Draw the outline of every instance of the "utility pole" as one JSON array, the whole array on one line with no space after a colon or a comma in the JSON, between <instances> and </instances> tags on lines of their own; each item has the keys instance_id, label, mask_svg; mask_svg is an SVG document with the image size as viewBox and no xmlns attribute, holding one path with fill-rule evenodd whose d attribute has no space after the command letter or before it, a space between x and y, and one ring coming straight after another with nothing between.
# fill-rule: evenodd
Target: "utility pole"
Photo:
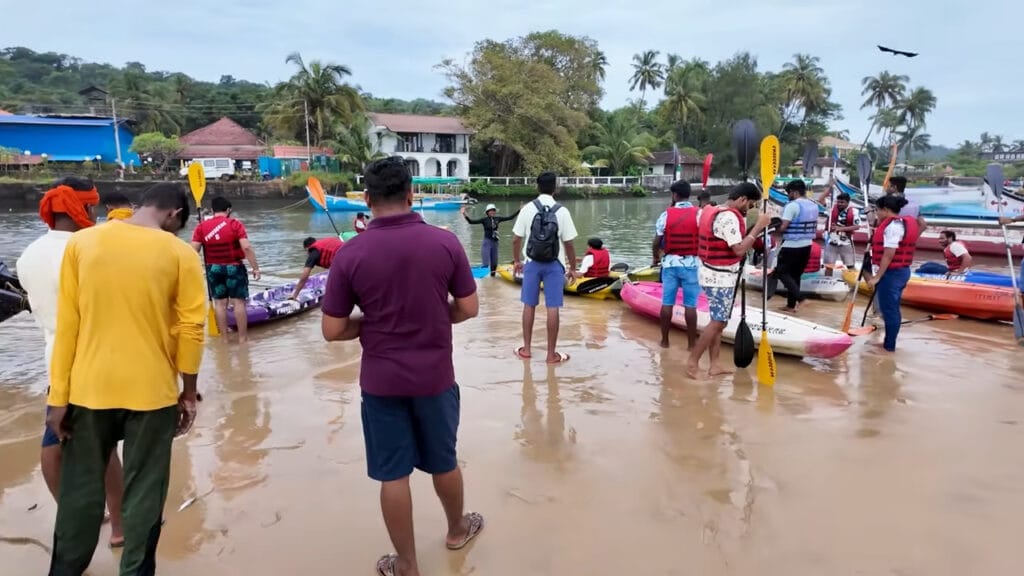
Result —
<instances>
[{"instance_id":1,"label":"utility pole","mask_svg":"<svg viewBox=\"0 0 1024 576\"><path fill-rule=\"evenodd\" d=\"M309 120L308 101L304 99L304 106L305 128L306 139L307 149L307 164L311 169L311 148L310 143L309 124Z\"/></svg>"},{"instance_id":2,"label":"utility pole","mask_svg":"<svg viewBox=\"0 0 1024 576\"><path fill-rule=\"evenodd\" d=\"M119 169L123 166L121 154L119 135L119 130L116 111L116 102L114 98L111 98L113 125L115 146L116 150L116 158Z\"/></svg>"}]
</instances>

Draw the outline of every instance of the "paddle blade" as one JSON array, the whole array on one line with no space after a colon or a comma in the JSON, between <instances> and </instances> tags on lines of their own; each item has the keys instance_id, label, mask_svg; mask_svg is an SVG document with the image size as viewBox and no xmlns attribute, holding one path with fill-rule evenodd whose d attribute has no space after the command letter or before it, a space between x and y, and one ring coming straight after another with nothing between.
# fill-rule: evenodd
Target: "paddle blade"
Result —
<instances>
[{"instance_id":1,"label":"paddle blade","mask_svg":"<svg viewBox=\"0 0 1024 576\"><path fill-rule=\"evenodd\" d=\"M188 169L188 179L191 192L198 207L199 206L205 193L206 185L206 181L204 169L201 162L193 162Z\"/></svg>"},{"instance_id":2,"label":"paddle blade","mask_svg":"<svg viewBox=\"0 0 1024 576\"><path fill-rule=\"evenodd\" d=\"M315 177L309 177L307 184L307 189L309 192L310 196L318 206L326 212L327 210L326 195L319 180Z\"/></svg>"},{"instance_id":3,"label":"paddle blade","mask_svg":"<svg viewBox=\"0 0 1024 576\"><path fill-rule=\"evenodd\" d=\"M762 198L766 200L769 198L770 189L778 173L780 160L780 147L778 138L773 135L768 135L761 141L760 150L760 169L762 184Z\"/></svg>"},{"instance_id":4,"label":"paddle blade","mask_svg":"<svg viewBox=\"0 0 1024 576\"><path fill-rule=\"evenodd\" d=\"M756 151L755 147L758 141L756 128L752 120L748 119L741 119L734 124L733 131L733 143L736 154L739 167L745 179L753 162Z\"/></svg>"},{"instance_id":5,"label":"paddle blade","mask_svg":"<svg viewBox=\"0 0 1024 576\"><path fill-rule=\"evenodd\" d=\"M774 355L768 339L768 335L766 330L762 330L760 344L758 348L758 357L757 376L760 383L767 386L773 386L776 379L776 365Z\"/></svg>"},{"instance_id":6,"label":"paddle blade","mask_svg":"<svg viewBox=\"0 0 1024 576\"><path fill-rule=\"evenodd\" d=\"M863 193L867 194L867 190L870 184L871 170L871 163L870 159L867 155L863 153L859 155L857 162L857 167L860 184Z\"/></svg>"},{"instance_id":7,"label":"paddle blade","mask_svg":"<svg viewBox=\"0 0 1024 576\"><path fill-rule=\"evenodd\" d=\"M960 317L956 314L934 314L930 316L930 320L954 320Z\"/></svg>"},{"instance_id":8,"label":"paddle blade","mask_svg":"<svg viewBox=\"0 0 1024 576\"><path fill-rule=\"evenodd\" d=\"M890 161L888 166L887 171L883 180L883 192L888 189L889 180L893 173L896 162L898 151L898 146L895 142L891 148L890 157Z\"/></svg>"},{"instance_id":9,"label":"paddle blade","mask_svg":"<svg viewBox=\"0 0 1024 576\"><path fill-rule=\"evenodd\" d=\"M739 368L747 368L753 361L756 347L753 338L751 330L745 320L742 320L738 326L734 341L734 365Z\"/></svg>"},{"instance_id":10,"label":"paddle blade","mask_svg":"<svg viewBox=\"0 0 1024 576\"><path fill-rule=\"evenodd\" d=\"M1004 178L1003 169L1001 165L997 163L990 163L986 169L986 179L993 193L996 197L1001 199L1003 192L1003 186Z\"/></svg>"},{"instance_id":11,"label":"paddle blade","mask_svg":"<svg viewBox=\"0 0 1024 576\"><path fill-rule=\"evenodd\" d=\"M713 154L710 153L706 155L704 160L702 174L702 188L706 188L710 173L712 165L713 159Z\"/></svg>"},{"instance_id":12,"label":"paddle blade","mask_svg":"<svg viewBox=\"0 0 1024 576\"><path fill-rule=\"evenodd\" d=\"M813 169L818 157L818 142L815 140L809 140L805 142L803 158L803 174L805 177L809 177L813 174Z\"/></svg>"},{"instance_id":13,"label":"paddle blade","mask_svg":"<svg viewBox=\"0 0 1024 576\"><path fill-rule=\"evenodd\" d=\"M849 302L847 304L847 308L845 314L843 323L841 327L841 331L845 333L849 333L852 322L852 316L854 307L856 300L856 286L854 289L854 296L849 298Z\"/></svg>"},{"instance_id":14,"label":"paddle blade","mask_svg":"<svg viewBox=\"0 0 1024 576\"><path fill-rule=\"evenodd\" d=\"M211 301L208 306L208 311L207 326L208 334L215 337L220 335L219 327L217 323L213 305Z\"/></svg>"}]
</instances>

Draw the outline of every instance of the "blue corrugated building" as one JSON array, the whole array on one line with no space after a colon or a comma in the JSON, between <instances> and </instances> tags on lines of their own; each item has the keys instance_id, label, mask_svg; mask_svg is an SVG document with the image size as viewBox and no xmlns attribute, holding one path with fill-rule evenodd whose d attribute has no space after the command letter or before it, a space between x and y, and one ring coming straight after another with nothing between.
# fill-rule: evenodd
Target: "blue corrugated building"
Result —
<instances>
[{"instance_id":1,"label":"blue corrugated building","mask_svg":"<svg viewBox=\"0 0 1024 576\"><path fill-rule=\"evenodd\" d=\"M113 118L75 118L17 115L0 115L0 147L18 150L22 152L30 151L33 156L46 154L49 161L79 162L101 156L103 163L115 163L117 159ZM126 165L132 162L137 166L141 163L138 155L128 151L135 136L126 126L124 122L119 121L117 128L122 160Z\"/></svg>"}]
</instances>

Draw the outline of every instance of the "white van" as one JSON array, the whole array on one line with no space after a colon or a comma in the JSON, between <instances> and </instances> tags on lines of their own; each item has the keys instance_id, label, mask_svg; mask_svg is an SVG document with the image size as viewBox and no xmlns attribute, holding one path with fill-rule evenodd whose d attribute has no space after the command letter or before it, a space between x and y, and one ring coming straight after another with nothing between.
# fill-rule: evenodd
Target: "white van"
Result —
<instances>
[{"instance_id":1,"label":"white van","mask_svg":"<svg viewBox=\"0 0 1024 576\"><path fill-rule=\"evenodd\" d=\"M187 177L188 173L188 167L193 163L201 163L204 169L206 179L216 179L229 180L234 178L236 173L235 168L235 160L228 158L206 158L191 160L180 169L179 174L183 177Z\"/></svg>"}]
</instances>

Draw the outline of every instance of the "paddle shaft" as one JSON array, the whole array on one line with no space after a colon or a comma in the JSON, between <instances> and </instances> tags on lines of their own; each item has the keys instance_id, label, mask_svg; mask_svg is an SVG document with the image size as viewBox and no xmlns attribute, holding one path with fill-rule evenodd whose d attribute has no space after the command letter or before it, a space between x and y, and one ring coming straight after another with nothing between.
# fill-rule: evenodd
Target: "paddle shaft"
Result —
<instances>
[{"instance_id":1,"label":"paddle shaft","mask_svg":"<svg viewBox=\"0 0 1024 576\"><path fill-rule=\"evenodd\" d=\"M207 281L207 288L210 305L208 313L208 331L211 336L216 336L220 334L220 328L217 323L213 305L214 299L211 287ZM202 194L197 199L196 203L199 223L203 223L203 210L201 204ZM204 244L202 257L205 269L205 258L206 248Z\"/></svg>"},{"instance_id":2,"label":"paddle shaft","mask_svg":"<svg viewBox=\"0 0 1024 576\"><path fill-rule=\"evenodd\" d=\"M916 319L904 320L901 323L901 325L906 325L929 321L934 320L949 320L958 318L956 315L933 315L935 314L924 317Z\"/></svg>"},{"instance_id":3,"label":"paddle shaft","mask_svg":"<svg viewBox=\"0 0 1024 576\"><path fill-rule=\"evenodd\" d=\"M1009 240L1007 228L1004 224L1000 225L1003 236L1011 279L1011 283L1014 291L1014 300L1015 304L1014 315L1014 320L1015 338L1019 339L1024 338L1023 327L1019 325L1024 317L1024 309L1022 309L1020 293L1012 255L1012 249ZM997 208L1000 218L1004 217L1001 198L997 197ZM990 184L995 190L995 185Z\"/></svg>"},{"instance_id":4,"label":"paddle shaft","mask_svg":"<svg viewBox=\"0 0 1024 576\"><path fill-rule=\"evenodd\" d=\"M341 234L332 217L329 210L325 207L325 213L326 213L333 228L338 236L340 237Z\"/></svg>"}]
</instances>

